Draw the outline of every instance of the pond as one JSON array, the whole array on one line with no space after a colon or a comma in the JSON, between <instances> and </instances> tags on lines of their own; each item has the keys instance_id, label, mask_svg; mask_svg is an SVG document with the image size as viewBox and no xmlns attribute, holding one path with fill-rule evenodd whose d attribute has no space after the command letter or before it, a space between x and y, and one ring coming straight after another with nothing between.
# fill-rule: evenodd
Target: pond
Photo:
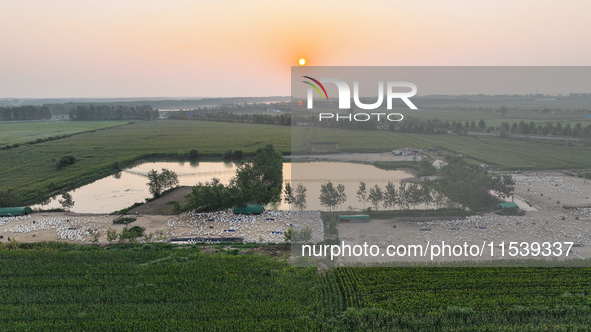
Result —
<instances>
[{"instance_id":1,"label":"pond","mask_svg":"<svg viewBox=\"0 0 591 332\"><path fill-rule=\"evenodd\" d=\"M226 185L234 175L238 166L234 163L209 161L201 162L185 162L160 161L156 162L145 162L123 170L118 174L106 177L68 192L72 195L75 204L71 211L79 213L110 213L130 206L137 202L142 202L151 196L149 192L147 175L150 170L154 169L159 171L164 168L177 172L180 186L192 186L200 182L206 182L215 177ZM319 203L320 188L321 184L332 180L334 185L344 184L347 201L337 210L358 209L369 206L358 201L356 194L360 181L366 182L368 190L377 183L383 190L388 181L392 181L397 187L401 180L412 178L414 174L401 170L381 170L372 165L340 162L319 162L293 163L285 162L283 166L283 173L284 183L292 180L294 188L299 182L307 188L307 210L327 210ZM266 208L281 210L289 210L289 205L282 203ZM51 203L43 208L56 208L61 206L55 198ZM33 207L39 208L40 204Z\"/></svg>"}]
</instances>

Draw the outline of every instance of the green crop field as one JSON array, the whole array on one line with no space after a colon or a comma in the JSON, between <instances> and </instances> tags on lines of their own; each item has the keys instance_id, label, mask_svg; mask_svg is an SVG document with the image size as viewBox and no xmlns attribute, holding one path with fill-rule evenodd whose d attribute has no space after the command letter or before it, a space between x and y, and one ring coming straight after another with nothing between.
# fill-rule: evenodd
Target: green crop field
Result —
<instances>
[{"instance_id":1,"label":"green crop field","mask_svg":"<svg viewBox=\"0 0 591 332\"><path fill-rule=\"evenodd\" d=\"M29 122L0 123L0 147L7 145L27 143L39 139L44 139L52 136L69 135L81 132L95 130L103 128L117 126L126 124L130 121L31 121Z\"/></svg>"},{"instance_id":2,"label":"green crop field","mask_svg":"<svg viewBox=\"0 0 591 332\"><path fill-rule=\"evenodd\" d=\"M31 331L174 330L222 331L416 331L510 330L515 331L554 330L585 330L591 323L591 270L587 268L556 268L552 269L510 268L345 268L328 269L323 275L312 268L294 268L282 259L256 254L240 255L236 249L214 254L201 253L194 247L180 248L168 245L145 244L114 246L107 248L55 244L5 245L0 249L1 266L0 273L0 328L5 331Z\"/></svg>"}]
</instances>

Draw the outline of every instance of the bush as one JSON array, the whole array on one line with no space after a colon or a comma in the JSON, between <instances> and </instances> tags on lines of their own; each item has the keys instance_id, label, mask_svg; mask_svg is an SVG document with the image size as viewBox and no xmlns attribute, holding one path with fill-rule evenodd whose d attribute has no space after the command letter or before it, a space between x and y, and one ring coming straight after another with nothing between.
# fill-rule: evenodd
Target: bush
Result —
<instances>
[{"instance_id":1,"label":"bush","mask_svg":"<svg viewBox=\"0 0 591 332\"><path fill-rule=\"evenodd\" d=\"M241 150L235 150L233 153L233 158L239 159L243 158L243 151Z\"/></svg>"},{"instance_id":2,"label":"bush","mask_svg":"<svg viewBox=\"0 0 591 332\"><path fill-rule=\"evenodd\" d=\"M300 230L293 230L292 228L291 234L291 238L292 242L299 243L304 243L311 240L312 238L312 230L310 227L306 226L306 227Z\"/></svg>"},{"instance_id":3,"label":"bush","mask_svg":"<svg viewBox=\"0 0 591 332\"><path fill-rule=\"evenodd\" d=\"M131 228L130 227L129 232L134 237L140 237L144 235L145 228L140 226L135 226Z\"/></svg>"},{"instance_id":4,"label":"bush","mask_svg":"<svg viewBox=\"0 0 591 332\"><path fill-rule=\"evenodd\" d=\"M199 155L198 150L194 149L193 149L191 150L190 150L189 154L189 158L192 159L197 159Z\"/></svg>"},{"instance_id":5,"label":"bush","mask_svg":"<svg viewBox=\"0 0 591 332\"><path fill-rule=\"evenodd\" d=\"M75 157L74 157L70 155L66 155L68 156L64 156L58 159L56 159L56 168L57 170L61 170L63 167L74 164L76 160Z\"/></svg>"},{"instance_id":6,"label":"bush","mask_svg":"<svg viewBox=\"0 0 591 332\"><path fill-rule=\"evenodd\" d=\"M232 158L232 150L229 149L225 151L223 155L223 157L224 159L228 159Z\"/></svg>"},{"instance_id":7,"label":"bush","mask_svg":"<svg viewBox=\"0 0 591 332\"><path fill-rule=\"evenodd\" d=\"M126 239L133 243L136 242L136 239L144 235L145 228L139 226L135 226L129 229L127 228L124 228L119 236L120 241L124 241Z\"/></svg>"},{"instance_id":8,"label":"bush","mask_svg":"<svg viewBox=\"0 0 591 332\"><path fill-rule=\"evenodd\" d=\"M121 217L113 220L113 224L128 224L137 220L137 218L135 217Z\"/></svg>"},{"instance_id":9,"label":"bush","mask_svg":"<svg viewBox=\"0 0 591 332\"><path fill-rule=\"evenodd\" d=\"M172 201L168 201L167 204L169 204L173 206L173 214L178 214L182 212L182 208L178 201L174 200L170 200Z\"/></svg>"}]
</instances>

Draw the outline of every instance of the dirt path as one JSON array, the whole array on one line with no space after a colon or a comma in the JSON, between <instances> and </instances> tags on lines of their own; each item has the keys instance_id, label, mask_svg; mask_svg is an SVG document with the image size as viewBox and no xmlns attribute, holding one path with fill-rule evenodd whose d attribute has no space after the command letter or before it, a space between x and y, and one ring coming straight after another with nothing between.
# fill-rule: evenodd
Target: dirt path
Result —
<instances>
[{"instance_id":1,"label":"dirt path","mask_svg":"<svg viewBox=\"0 0 591 332\"><path fill-rule=\"evenodd\" d=\"M421 161L421 156L397 156L390 152L385 152L383 153L350 153L328 154L299 155L286 156L285 158L294 161L329 161L352 162L372 163L378 161L414 161L416 157L416 161Z\"/></svg>"}]
</instances>

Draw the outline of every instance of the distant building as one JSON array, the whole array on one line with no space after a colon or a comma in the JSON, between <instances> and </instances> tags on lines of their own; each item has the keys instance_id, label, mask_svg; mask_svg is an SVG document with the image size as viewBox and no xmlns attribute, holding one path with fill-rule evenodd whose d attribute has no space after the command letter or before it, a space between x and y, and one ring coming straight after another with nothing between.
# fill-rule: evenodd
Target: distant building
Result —
<instances>
[{"instance_id":1,"label":"distant building","mask_svg":"<svg viewBox=\"0 0 591 332\"><path fill-rule=\"evenodd\" d=\"M486 171L490 172L494 170L488 166L489 165L483 164L480 166L483 167Z\"/></svg>"},{"instance_id":2,"label":"distant building","mask_svg":"<svg viewBox=\"0 0 591 332\"><path fill-rule=\"evenodd\" d=\"M401 155L405 156L410 155L418 155L420 154L420 150L409 148L403 148L401 149L392 151L394 155Z\"/></svg>"}]
</instances>

